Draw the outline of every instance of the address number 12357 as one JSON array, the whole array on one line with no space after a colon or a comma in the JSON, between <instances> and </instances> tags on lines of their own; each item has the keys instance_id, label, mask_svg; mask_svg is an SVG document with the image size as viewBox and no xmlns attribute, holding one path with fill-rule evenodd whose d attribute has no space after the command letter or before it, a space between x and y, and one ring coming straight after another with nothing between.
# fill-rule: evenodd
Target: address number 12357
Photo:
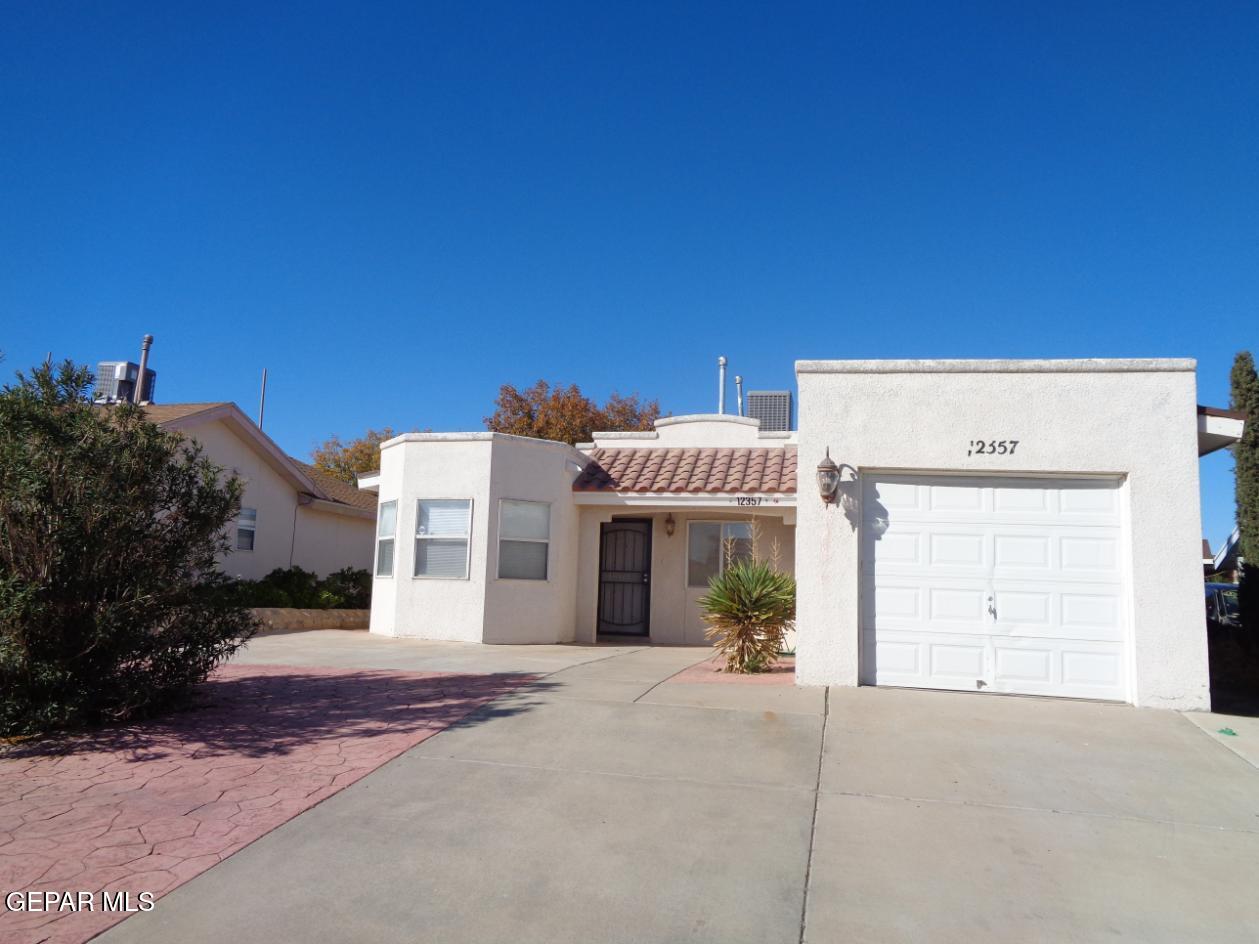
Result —
<instances>
[{"instance_id":1,"label":"address number 12357","mask_svg":"<svg viewBox=\"0 0 1259 944\"><path fill-rule=\"evenodd\" d=\"M1018 440L1003 440L999 441L971 440L969 446L967 455L1014 455L1019 442Z\"/></svg>"}]
</instances>

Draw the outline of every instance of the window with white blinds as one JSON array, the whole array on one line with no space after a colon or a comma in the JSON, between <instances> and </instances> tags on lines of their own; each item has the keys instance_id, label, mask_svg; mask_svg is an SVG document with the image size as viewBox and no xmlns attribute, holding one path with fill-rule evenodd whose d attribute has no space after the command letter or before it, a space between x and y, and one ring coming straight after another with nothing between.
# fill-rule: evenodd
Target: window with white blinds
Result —
<instances>
[{"instance_id":1,"label":"window with white blinds","mask_svg":"<svg viewBox=\"0 0 1259 944\"><path fill-rule=\"evenodd\" d=\"M237 521L236 549L250 551L254 550L257 522L257 509L241 507Z\"/></svg>"},{"instance_id":2,"label":"window with white blinds","mask_svg":"<svg viewBox=\"0 0 1259 944\"><path fill-rule=\"evenodd\" d=\"M417 504L416 545L414 576L451 579L466 579L468 575L469 549L472 503L469 499L420 499Z\"/></svg>"},{"instance_id":3,"label":"window with white blinds","mask_svg":"<svg viewBox=\"0 0 1259 944\"><path fill-rule=\"evenodd\" d=\"M380 504L378 514L376 565L376 577L392 577L394 573L394 553L397 516L397 501L388 501Z\"/></svg>"},{"instance_id":4,"label":"window with white blinds","mask_svg":"<svg viewBox=\"0 0 1259 944\"><path fill-rule=\"evenodd\" d=\"M546 580L549 548L550 503L503 499L500 504L498 578Z\"/></svg>"}]
</instances>

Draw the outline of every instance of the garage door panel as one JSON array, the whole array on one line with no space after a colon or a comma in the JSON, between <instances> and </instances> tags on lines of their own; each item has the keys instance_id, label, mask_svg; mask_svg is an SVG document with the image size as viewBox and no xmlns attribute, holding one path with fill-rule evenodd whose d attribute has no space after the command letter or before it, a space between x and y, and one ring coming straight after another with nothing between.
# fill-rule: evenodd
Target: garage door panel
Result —
<instances>
[{"instance_id":1,"label":"garage door panel","mask_svg":"<svg viewBox=\"0 0 1259 944\"><path fill-rule=\"evenodd\" d=\"M1126 697L1126 627L1119 492L1114 483L969 477L951 482L937 477L866 478L866 496L889 496L891 502L865 503L862 549L863 680L880 684L1119 699Z\"/></svg>"},{"instance_id":2,"label":"garage door panel","mask_svg":"<svg viewBox=\"0 0 1259 944\"><path fill-rule=\"evenodd\" d=\"M899 482L882 482L871 493L872 498L887 509L899 511L916 510L923 506L924 502L921 496L925 490L915 484Z\"/></svg>"},{"instance_id":3,"label":"garage door panel","mask_svg":"<svg viewBox=\"0 0 1259 944\"><path fill-rule=\"evenodd\" d=\"M934 623L943 622L964 622L971 628L976 628L982 623L985 615L986 591L981 588L962 589L958 588L937 587L928 590L928 603L927 618Z\"/></svg>"},{"instance_id":4,"label":"garage door panel","mask_svg":"<svg viewBox=\"0 0 1259 944\"><path fill-rule=\"evenodd\" d=\"M1071 519L1093 519L1117 524L1119 519L1119 492L1116 486L1102 487L1091 484L1070 484L1058 488L1058 506L1060 514Z\"/></svg>"},{"instance_id":5,"label":"garage door panel","mask_svg":"<svg viewBox=\"0 0 1259 944\"><path fill-rule=\"evenodd\" d=\"M1018 515L1032 514L1043 517L1053 510L1050 499L1050 493L1047 489L1030 487L1023 488L1011 487L993 487L993 511L999 517L1005 517L1011 514Z\"/></svg>"},{"instance_id":6,"label":"garage door panel","mask_svg":"<svg viewBox=\"0 0 1259 944\"><path fill-rule=\"evenodd\" d=\"M1119 551L1117 537L1072 535L1059 537L1060 566L1062 570L1074 573L1085 573L1113 578L1119 575Z\"/></svg>"},{"instance_id":7,"label":"garage door panel","mask_svg":"<svg viewBox=\"0 0 1259 944\"><path fill-rule=\"evenodd\" d=\"M967 687L972 687L975 680L983 677L985 670L985 646L980 642L967 644L963 643L933 643L928 645L928 656L930 660L930 674L932 678L940 678L955 679Z\"/></svg>"},{"instance_id":8,"label":"garage door panel","mask_svg":"<svg viewBox=\"0 0 1259 944\"><path fill-rule=\"evenodd\" d=\"M928 563L933 566L956 567L963 568L984 567L988 564L983 533L946 533L934 533L929 536L929 546Z\"/></svg>"},{"instance_id":9,"label":"garage door panel","mask_svg":"<svg viewBox=\"0 0 1259 944\"><path fill-rule=\"evenodd\" d=\"M965 484L955 484L951 482L946 484L937 484L928 486L927 510L934 512L939 511L950 512L965 511L970 513L984 510L984 490L977 485Z\"/></svg>"},{"instance_id":10,"label":"garage door panel","mask_svg":"<svg viewBox=\"0 0 1259 944\"><path fill-rule=\"evenodd\" d=\"M1031 684L1049 686L1054 684L1054 671L1055 653L1051 648L1041 647L1029 647L1019 648L998 644L994 648L995 659L994 685L999 686L1009 685L1020 686Z\"/></svg>"},{"instance_id":11,"label":"garage door panel","mask_svg":"<svg viewBox=\"0 0 1259 944\"><path fill-rule=\"evenodd\" d=\"M998 533L993 535L994 552L993 557L993 568L1001 568L1047 570L1052 566L1051 537L1042 534L1010 533Z\"/></svg>"}]
</instances>

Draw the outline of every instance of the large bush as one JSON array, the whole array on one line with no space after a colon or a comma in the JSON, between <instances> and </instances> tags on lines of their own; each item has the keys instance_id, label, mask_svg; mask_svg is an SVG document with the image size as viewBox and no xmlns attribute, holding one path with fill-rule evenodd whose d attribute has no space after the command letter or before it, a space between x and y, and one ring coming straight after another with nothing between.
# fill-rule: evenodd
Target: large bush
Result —
<instances>
[{"instance_id":1,"label":"large bush","mask_svg":"<svg viewBox=\"0 0 1259 944\"><path fill-rule=\"evenodd\" d=\"M288 568L277 568L259 580L237 580L234 592L237 600L242 606L324 609L365 609L370 607L371 585L371 573L365 570L346 567L321 579L314 573L295 566Z\"/></svg>"},{"instance_id":2,"label":"large bush","mask_svg":"<svg viewBox=\"0 0 1259 944\"><path fill-rule=\"evenodd\" d=\"M91 373L68 362L56 370L45 366L0 391L0 736L132 718L156 710L183 696L255 632L253 617L230 598L229 583L216 569L216 557L228 549L225 527L238 512L240 486L182 438L145 421L141 409L128 405L98 407L87 401Z\"/></svg>"}]
</instances>

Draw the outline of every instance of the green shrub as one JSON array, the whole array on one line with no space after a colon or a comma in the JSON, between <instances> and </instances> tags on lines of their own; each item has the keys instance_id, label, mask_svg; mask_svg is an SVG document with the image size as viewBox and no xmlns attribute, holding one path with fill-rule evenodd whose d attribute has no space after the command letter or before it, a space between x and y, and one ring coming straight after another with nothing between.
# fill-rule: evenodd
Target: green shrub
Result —
<instances>
[{"instance_id":1,"label":"green shrub","mask_svg":"<svg viewBox=\"0 0 1259 944\"><path fill-rule=\"evenodd\" d=\"M153 712L182 697L251 636L257 627L251 615L233 600L229 581L217 571L217 558L228 550L226 527L239 511L240 484L204 457L198 447L147 422L135 406L97 407L86 398L92 380L88 370L67 362L59 368L42 367L0 391L0 737L131 718Z\"/></svg>"},{"instance_id":2,"label":"green shrub","mask_svg":"<svg viewBox=\"0 0 1259 944\"><path fill-rule=\"evenodd\" d=\"M370 572L347 567L320 580L315 573L297 567L275 569L259 580L235 580L235 599L241 606L319 609L367 609L370 605L371 577Z\"/></svg>"},{"instance_id":3,"label":"green shrub","mask_svg":"<svg viewBox=\"0 0 1259 944\"><path fill-rule=\"evenodd\" d=\"M782 650L785 632L795 618L796 586L794 576L779 571L769 563L755 559L739 559L727 564L720 574L710 579L708 592L700 601L704 619L709 625L706 635L726 661L726 671L746 673L765 671L772 667Z\"/></svg>"}]
</instances>

